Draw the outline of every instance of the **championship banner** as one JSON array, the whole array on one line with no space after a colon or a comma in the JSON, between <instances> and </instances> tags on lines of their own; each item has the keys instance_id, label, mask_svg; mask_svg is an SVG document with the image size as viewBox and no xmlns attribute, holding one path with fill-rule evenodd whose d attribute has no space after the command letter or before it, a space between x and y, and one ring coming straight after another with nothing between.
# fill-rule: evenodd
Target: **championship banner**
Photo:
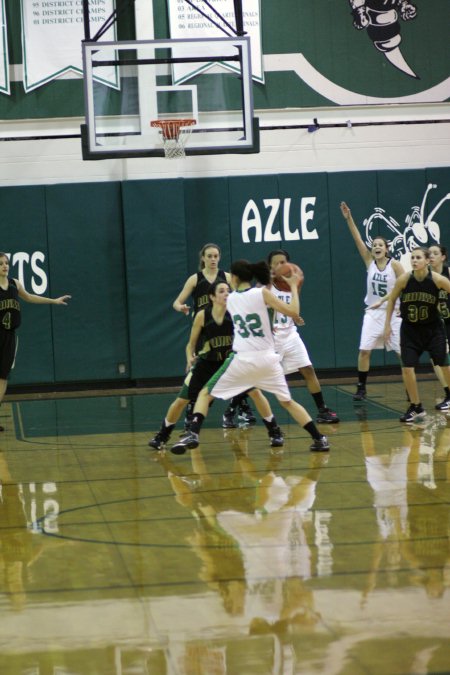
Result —
<instances>
[{"instance_id":1,"label":"championship banner","mask_svg":"<svg viewBox=\"0 0 450 675\"><path fill-rule=\"evenodd\" d=\"M192 6L183 0L168 0L170 32L171 39L208 38L215 38L227 36L218 26L223 26L228 35L233 35L229 28L219 17L223 17L234 29L235 25L234 0L209 0L208 4L216 10L220 16L216 15L206 3L201 0L193 0ZM260 0L246 0L243 7L243 22L245 34L250 37L251 49L252 77L256 82L264 83L264 74L262 60L261 18ZM212 67L218 63L230 70L235 69L228 64L223 64L219 61L202 64L182 63L172 65L174 82L180 84L200 72ZM205 46L205 53L208 57L225 53L223 45L216 47L211 43ZM179 57L190 56L189 48L185 46L178 46L171 50ZM199 8L201 12L194 9L193 5Z\"/></svg>"},{"instance_id":2,"label":"championship banner","mask_svg":"<svg viewBox=\"0 0 450 675\"><path fill-rule=\"evenodd\" d=\"M0 92L10 94L9 69L7 34L5 6L5 0L0 0L0 17L1 21L0 40L0 52L1 56L0 77Z\"/></svg>"},{"instance_id":3,"label":"championship banner","mask_svg":"<svg viewBox=\"0 0 450 675\"><path fill-rule=\"evenodd\" d=\"M82 0L21 0L22 40L24 79L24 90L28 92L49 82L70 71L83 75L81 43L84 37L83 5ZM95 34L115 9L115 0L90 0L90 21L91 35ZM118 89L118 73L115 67L96 68L96 80ZM116 40L115 27L111 32L107 32L107 40ZM111 58L115 57L112 49Z\"/></svg>"}]
</instances>

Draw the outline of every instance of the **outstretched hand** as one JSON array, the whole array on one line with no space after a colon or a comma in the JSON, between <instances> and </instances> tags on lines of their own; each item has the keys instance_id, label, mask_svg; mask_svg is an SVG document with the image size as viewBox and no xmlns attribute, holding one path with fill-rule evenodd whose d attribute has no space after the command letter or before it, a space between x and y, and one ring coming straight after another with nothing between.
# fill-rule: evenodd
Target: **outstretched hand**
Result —
<instances>
[{"instance_id":1,"label":"outstretched hand","mask_svg":"<svg viewBox=\"0 0 450 675\"><path fill-rule=\"evenodd\" d=\"M294 323L299 326L304 326L305 324L305 323L304 319L300 316L296 317L293 317Z\"/></svg>"},{"instance_id":2,"label":"outstretched hand","mask_svg":"<svg viewBox=\"0 0 450 675\"><path fill-rule=\"evenodd\" d=\"M69 295L63 295L58 298L54 299L54 304L62 305L66 305L68 304L67 301L73 296Z\"/></svg>"},{"instance_id":3,"label":"outstretched hand","mask_svg":"<svg viewBox=\"0 0 450 675\"><path fill-rule=\"evenodd\" d=\"M351 216L351 211L347 204L343 201L342 201L340 205L341 212L344 218L347 219Z\"/></svg>"}]
</instances>

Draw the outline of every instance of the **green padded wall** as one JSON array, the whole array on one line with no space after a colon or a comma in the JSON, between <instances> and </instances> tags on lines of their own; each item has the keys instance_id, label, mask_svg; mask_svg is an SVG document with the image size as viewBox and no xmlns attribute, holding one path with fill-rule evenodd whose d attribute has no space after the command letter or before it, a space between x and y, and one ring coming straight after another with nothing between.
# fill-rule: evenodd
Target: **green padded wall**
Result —
<instances>
[{"instance_id":1,"label":"green padded wall","mask_svg":"<svg viewBox=\"0 0 450 675\"><path fill-rule=\"evenodd\" d=\"M122 379L130 377L126 288L126 275L123 246L121 195L120 183L105 183L61 185L50 186L46 190L47 215L52 295L57 296L67 292L73 296L68 307L58 307L53 310L55 381ZM125 364L125 372L119 373L119 364Z\"/></svg>"},{"instance_id":2,"label":"green padded wall","mask_svg":"<svg viewBox=\"0 0 450 675\"><path fill-rule=\"evenodd\" d=\"M190 319L172 309L172 305L190 271L188 267L184 204L184 187L182 179L176 180L133 181L123 182L123 194L124 232L127 273L130 351L131 357L131 376L136 379L149 378L162 378L180 375L185 370L185 354L184 349L189 333Z\"/></svg>"},{"instance_id":3,"label":"green padded wall","mask_svg":"<svg viewBox=\"0 0 450 675\"><path fill-rule=\"evenodd\" d=\"M188 267L189 273L195 272L199 264L199 252L206 243L214 243L220 246L221 254L220 267L228 272L231 261L231 244L228 186L229 182L227 178L210 178L208 179L192 179L183 181L184 189L184 200Z\"/></svg>"},{"instance_id":4,"label":"green padded wall","mask_svg":"<svg viewBox=\"0 0 450 675\"><path fill-rule=\"evenodd\" d=\"M132 379L139 380L181 378L185 367L185 347L192 320L171 308L187 277L197 270L199 249L210 240L222 247L222 268L228 270L232 260L242 257L255 261L264 258L273 248L285 248L306 273L301 302L306 325L300 330L317 369L356 368L366 286L365 268L338 207L341 200L347 200L361 233L365 236L365 220L373 221L372 233L392 238L397 230L403 238L426 236L425 244L432 243L427 221L424 232L410 216L418 211L428 188L424 209L425 221L432 213L433 227L440 228L442 244L450 244L447 232L450 216L449 169L432 169L410 171L356 172L244 176L198 179L175 179L76 184L41 187L9 187L0 189L1 229L1 249L23 255L22 270L27 290L47 279L50 287L38 291L53 296L69 293L74 296L68 308L24 304L17 365L11 377L12 384ZM397 358L379 349L372 354L372 365L396 364ZM12 268L12 276L19 276L18 262ZM119 364L124 364L125 372L119 372Z\"/></svg>"}]
</instances>

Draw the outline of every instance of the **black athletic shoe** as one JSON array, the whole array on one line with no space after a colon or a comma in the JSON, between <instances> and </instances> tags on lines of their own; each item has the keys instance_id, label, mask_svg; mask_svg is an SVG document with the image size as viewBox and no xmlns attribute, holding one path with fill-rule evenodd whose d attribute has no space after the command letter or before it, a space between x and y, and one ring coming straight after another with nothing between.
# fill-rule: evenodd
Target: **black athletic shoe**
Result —
<instances>
[{"instance_id":1,"label":"black athletic shoe","mask_svg":"<svg viewBox=\"0 0 450 675\"><path fill-rule=\"evenodd\" d=\"M268 433L271 447L282 447L284 444L284 437L280 427L276 426L268 430Z\"/></svg>"},{"instance_id":2,"label":"black athletic shoe","mask_svg":"<svg viewBox=\"0 0 450 675\"><path fill-rule=\"evenodd\" d=\"M435 409L438 410L442 411L446 411L450 410L450 398L444 398L443 401L435 405Z\"/></svg>"},{"instance_id":3,"label":"black athletic shoe","mask_svg":"<svg viewBox=\"0 0 450 675\"><path fill-rule=\"evenodd\" d=\"M324 407L319 409L318 414L316 420L317 423L329 424L334 423L339 423L340 420L335 412L326 407Z\"/></svg>"},{"instance_id":4,"label":"black athletic shoe","mask_svg":"<svg viewBox=\"0 0 450 675\"><path fill-rule=\"evenodd\" d=\"M319 439L315 439L313 442L310 446L310 450L315 451L327 451L331 448L330 447L327 436L323 436Z\"/></svg>"},{"instance_id":5,"label":"black athletic shoe","mask_svg":"<svg viewBox=\"0 0 450 675\"><path fill-rule=\"evenodd\" d=\"M416 422L418 418L422 418L426 416L426 413L422 405L411 404L405 414L402 415L399 419L400 422L407 423L411 423Z\"/></svg>"},{"instance_id":6,"label":"black athletic shoe","mask_svg":"<svg viewBox=\"0 0 450 675\"><path fill-rule=\"evenodd\" d=\"M166 443L169 439L172 431L161 430L147 443L150 447L156 450L160 450L164 448Z\"/></svg>"},{"instance_id":7,"label":"black athletic shoe","mask_svg":"<svg viewBox=\"0 0 450 675\"><path fill-rule=\"evenodd\" d=\"M177 441L169 450L174 454L180 455L185 453L189 449L193 449L198 447L199 443L199 436L195 433L191 432L185 436Z\"/></svg>"},{"instance_id":8,"label":"black athletic shoe","mask_svg":"<svg viewBox=\"0 0 450 675\"><path fill-rule=\"evenodd\" d=\"M234 412L230 409L226 409L223 415L222 422L222 428L227 429L231 429L236 428L236 424L234 418Z\"/></svg>"},{"instance_id":9,"label":"black athletic shoe","mask_svg":"<svg viewBox=\"0 0 450 675\"><path fill-rule=\"evenodd\" d=\"M353 400L356 401L362 401L366 399L366 388L363 386L358 385L355 393L353 396Z\"/></svg>"},{"instance_id":10,"label":"black athletic shoe","mask_svg":"<svg viewBox=\"0 0 450 675\"><path fill-rule=\"evenodd\" d=\"M238 420L240 424L251 425L255 425L257 420L248 402L244 400L238 406Z\"/></svg>"}]
</instances>

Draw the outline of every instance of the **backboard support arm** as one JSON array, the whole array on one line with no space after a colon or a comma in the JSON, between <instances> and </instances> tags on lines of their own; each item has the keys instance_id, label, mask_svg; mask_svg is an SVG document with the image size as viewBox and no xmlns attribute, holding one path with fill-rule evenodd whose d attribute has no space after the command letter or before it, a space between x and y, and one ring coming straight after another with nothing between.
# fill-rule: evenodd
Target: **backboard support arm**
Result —
<instances>
[{"instance_id":1,"label":"backboard support arm","mask_svg":"<svg viewBox=\"0 0 450 675\"><path fill-rule=\"evenodd\" d=\"M94 42L99 40L105 32L117 22L119 16L127 6L135 5L135 0L116 0L116 8L106 20L94 36L91 39L90 32L89 0L83 0L84 40ZM233 34L237 36L244 36L246 33L243 26L243 21L242 0L233 0L235 16L236 27L234 27L212 6L208 0L204 0L204 3ZM200 14L207 19L227 36L232 37L225 29L224 26L217 22L202 10L191 0L184 0L187 4Z\"/></svg>"}]
</instances>

